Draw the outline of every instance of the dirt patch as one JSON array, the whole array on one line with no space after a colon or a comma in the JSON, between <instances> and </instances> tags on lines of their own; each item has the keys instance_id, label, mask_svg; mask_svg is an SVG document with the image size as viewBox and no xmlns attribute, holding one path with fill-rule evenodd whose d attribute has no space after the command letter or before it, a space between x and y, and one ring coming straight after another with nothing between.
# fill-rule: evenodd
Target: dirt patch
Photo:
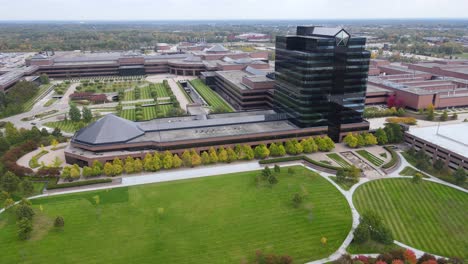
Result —
<instances>
[{"instance_id":1,"label":"dirt patch","mask_svg":"<svg viewBox=\"0 0 468 264\"><path fill-rule=\"evenodd\" d=\"M36 214L33 219L33 231L32 231L30 240L32 241L36 241L40 240L49 233L49 232L53 227L53 219L50 218L44 214L36 211Z\"/></svg>"}]
</instances>

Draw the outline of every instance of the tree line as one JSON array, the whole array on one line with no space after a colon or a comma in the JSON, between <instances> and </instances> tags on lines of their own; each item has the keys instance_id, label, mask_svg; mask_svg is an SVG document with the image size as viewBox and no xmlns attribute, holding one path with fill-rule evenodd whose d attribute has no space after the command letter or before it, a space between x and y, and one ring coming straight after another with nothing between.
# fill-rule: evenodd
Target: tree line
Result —
<instances>
[{"instance_id":1,"label":"tree line","mask_svg":"<svg viewBox=\"0 0 468 264\"><path fill-rule=\"evenodd\" d=\"M312 137L300 140L294 139L276 143L272 143L268 146L264 144L260 144L253 148L249 145L237 145L233 148L229 147L210 148L206 151L198 152L194 149L184 151L182 155L174 154L168 151L162 153L156 152L152 153L147 153L143 159L138 158L128 157L124 160L116 158L111 162L102 163L95 160L91 166L84 166L81 172L78 165L68 166L64 167L61 177L67 180L75 180L81 177L92 177L104 175L107 176L116 176L125 173L130 174L144 172L155 172L163 169L167 170L183 167L194 167L219 163L230 163L239 160L243 160L264 159L270 157L279 157L287 155L298 155L304 153L313 153L319 151L331 151L335 146L334 142L327 136L322 137Z\"/></svg>"}]
</instances>

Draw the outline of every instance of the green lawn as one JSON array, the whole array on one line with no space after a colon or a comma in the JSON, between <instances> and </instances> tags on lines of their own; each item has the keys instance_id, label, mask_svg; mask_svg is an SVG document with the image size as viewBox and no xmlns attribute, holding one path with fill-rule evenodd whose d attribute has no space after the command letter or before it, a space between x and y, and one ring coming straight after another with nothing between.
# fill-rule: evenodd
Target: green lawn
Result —
<instances>
[{"instance_id":1,"label":"green lawn","mask_svg":"<svg viewBox=\"0 0 468 264\"><path fill-rule=\"evenodd\" d=\"M55 121L44 123L44 127L45 126L52 128L58 128L62 131L70 133L72 133L76 131L76 123L70 120L63 120L61 121Z\"/></svg>"},{"instance_id":2,"label":"green lawn","mask_svg":"<svg viewBox=\"0 0 468 264\"><path fill-rule=\"evenodd\" d=\"M468 216L468 194L443 185L426 181L419 184L412 183L411 179L384 179L369 182L359 187L354 194L354 203L360 213L366 210L372 210L379 214L392 231L396 240L408 245L427 252L448 257L457 256L468 260L468 227L466 223Z\"/></svg>"},{"instance_id":3,"label":"green lawn","mask_svg":"<svg viewBox=\"0 0 468 264\"><path fill-rule=\"evenodd\" d=\"M340 166L344 168L351 168L351 164L350 164L340 156L338 154L334 153L329 153L331 154L327 154L328 157L333 160Z\"/></svg>"},{"instance_id":4,"label":"green lawn","mask_svg":"<svg viewBox=\"0 0 468 264\"><path fill-rule=\"evenodd\" d=\"M22 109L23 107L23 112L26 112L31 110L34 105L45 92L49 89L52 84L45 84L40 86L39 85L39 89L34 97L31 98L23 104Z\"/></svg>"},{"instance_id":5,"label":"green lawn","mask_svg":"<svg viewBox=\"0 0 468 264\"><path fill-rule=\"evenodd\" d=\"M351 227L351 212L344 197L327 181L318 175L302 167L295 167L295 175L288 175L285 170L278 177L279 183L272 187L256 187L253 177L261 172L250 172L138 186L44 198L32 201L37 213L34 220L35 230L30 241L18 242L14 217L10 212L0 215L0 244L3 263L233 263L239 263L254 256L256 250L261 249L268 253L287 254L293 257L297 264L325 257L335 251L344 240ZM57 214L65 218L65 227L63 231L53 230L52 223ZM302 205L298 208L292 207L291 198L297 191L305 195ZM319 240L323 237L328 238L328 244L324 247ZM44 212L38 209L40 204ZM97 196L100 202L96 204Z\"/></svg>"},{"instance_id":6,"label":"green lawn","mask_svg":"<svg viewBox=\"0 0 468 264\"><path fill-rule=\"evenodd\" d=\"M357 150L356 152L361 156L376 166L381 167L379 166L383 165L384 161L366 150Z\"/></svg>"},{"instance_id":7,"label":"green lawn","mask_svg":"<svg viewBox=\"0 0 468 264\"><path fill-rule=\"evenodd\" d=\"M48 107L55 103L58 99L56 98L52 98L48 100L44 105L44 107Z\"/></svg>"},{"instance_id":8,"label":"green lawn","mask_svg":"<svg viewBox=\"0 0 468 264\"><path fill-rule=\"evenodd\" d=\"M208 104L214 108L221 107L225 109L229 112L233 112L234 111L232 107L228 104L215 92L209 87L204 84L200 79L196 79L189 82L192 84L192 85Z\"/></svg>"},{"instance_id":9,"label":"green lawn","mask_svg":"<svg viewBox=\"0 0 468 264\"><path fill-rule=\"evenodd\" d=\"M333 180L336 183L344 190L350 190L355 183L355 182L347 180L346 180L342 182L338 182L336 176L330 176L329 178Z\"/></svg>"},{"instance_id":10,"label":"green lawn","mask_svg":"<svg viewBox=\"0 0 468 264\"><path fill-rule=\"evenodd\" d=\"M406 176L414 176L418 171L412 168L413 167L405 167L399 174L399 175ZM425 178L430 178L429 176L425 174L420 172L423 176Z\"/></svg>"}]
</instances>

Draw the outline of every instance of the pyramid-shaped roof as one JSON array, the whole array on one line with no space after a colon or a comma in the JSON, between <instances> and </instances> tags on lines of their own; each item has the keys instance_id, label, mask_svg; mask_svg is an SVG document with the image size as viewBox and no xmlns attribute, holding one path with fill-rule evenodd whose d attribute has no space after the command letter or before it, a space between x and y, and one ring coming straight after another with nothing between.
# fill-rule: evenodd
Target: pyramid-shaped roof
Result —
<instances>
[{"instance_id":1,"label":"pyramid-shaped roof","mask_svg":"<svg viewBox=\"0 0 468 264\"><path fill-rule=\"evenodd\" d=\"M102 118L77 132L75 136L74 140L84 143L94 145L110 143L116 143L125 142L140 136L144 134L144 132L137 123L124 119L113 114L108 114Z\"/></svg>"},{"instance_id":2,"label":"pyramid-shaped roof","mask_svg":"<svg viewBox=\"0 0 468 264\"><path fill-rule=\"evenodd\" d=\"M209 52L225 52L229 51L228 49L223 46L219 44L217 44L207 50Z\"/></svg>"}]
</instances>

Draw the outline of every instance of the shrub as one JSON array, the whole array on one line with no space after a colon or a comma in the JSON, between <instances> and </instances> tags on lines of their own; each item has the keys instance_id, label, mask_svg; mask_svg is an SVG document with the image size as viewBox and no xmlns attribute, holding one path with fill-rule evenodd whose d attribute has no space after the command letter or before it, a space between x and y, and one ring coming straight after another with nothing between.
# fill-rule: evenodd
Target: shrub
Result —
<instances>
[{"instance_id":1,"label":"shrub","mask_svg":"<svg viewBox=\"0 0 468 264\"><path fill-rule=\"evenodd\" d=\"M65 183L60 184L48 182L47 188L48 190L64 188L75 187L84 186L88 185L104 183L108 183L112 182L112 179L96 179L94 180L80 181Z\"/></svg>"},{"instance_id":2,"label":"shrub","mask_svg":"<svg viewBox=\"0 0 468 264\"><path fill-rule=\"evenodd\" d=\"M392 167L395 166L398 161L399 158L396 152L391 148L387 146L383 147L389 152L390 152L391 156L391 160L387 163L383 165L382 166L383 169L387 169Z\"/></svg>"},{"instance_id":3,"label":"shrub","mask_svg":"<svg viewBox=\"0 0 468 264\"><path fill-rule=\"evenodd\" d=\"M368 226L365 226L367 225L361 223L361 224L357 225L359 226L355 229L354 234L354 241L359 244L361 244L369 240L370 236L370 232Z\"/></svg>"},{"instance_id":4,"label":"shrub","mask_svg":"<svg viewBox=\"0 0 468 264\"><path fill-rule=\"evenodd\" d=\"M32 222L30 219L26 218L22 218L17 222L18 230L18 235L19 239L24 240L28 240L33 229Z\"/></svg>"},{"instance_id":5,"label":"shrub","mask_svg":"<svg viewBox=\"0 0 468 264\"><path fill-rule=\"evenodd\" d=\"M417 172L418 173L415 173L412 179L412 182L416 184L418 184L422 181L423 175L421 173Z\"/></svg>"},{"instance_id":6,"label":"shrub","mask_svg":"<svg viewBox=\"0 0 468 264\"><path fill-rule=\"evenodd\" d=\"M57 216L54 221L54 227L59 228L64 227L65 221L64 223L64 218L60 216Z\"/></svg>"},{"instance_id":7,"label":"shrub","mask_svg":"<svg viewBox=\"0 0 468 264\"><path fill-rule=\"evenodd\" d=\"M292 201L293 207L298 208L302 202L303 200L303 198L301 194L297 193L296 192L293 196Z\"/></svg>"}]
</instances>

